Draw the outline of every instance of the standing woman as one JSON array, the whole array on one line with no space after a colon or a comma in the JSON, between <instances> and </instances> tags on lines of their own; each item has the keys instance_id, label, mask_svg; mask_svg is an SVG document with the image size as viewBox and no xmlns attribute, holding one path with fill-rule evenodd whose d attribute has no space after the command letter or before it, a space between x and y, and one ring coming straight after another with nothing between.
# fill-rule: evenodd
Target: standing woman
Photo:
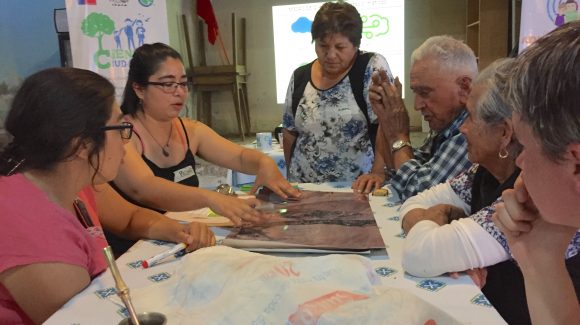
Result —
<instances>
[{"instance_id":1,"label":"standing woman","mask_svg":"<svg viewBox=\"0 0 580 325\"><path fill-rule=\"evenodd\" d=\"M297 197L301 194L285 180L274 161L263 153L237 145L220 136L207 126L197 121L179 117L189 94L189 86L180 54L169 46L159 43L142 45L133 54L121 109L125 115L125 119L134 125L136 135L127 147L127 153L114 184L124 197L139 205L161 210L183 211L209 207L217 213L231 219L235 224L240 225L242 220L254 222L261 220L262 214L253 208L258 202L254 200L243 200L198 188L199 182L195 167L195 155L215 164L248 174L257 175L252 193L261 185L266 186L284 198L290 196Z\"/></svg>"},{"instance_id":2,"label":"standing woman","mask_svg":"<svg viewBox=\"0 0 580 325\"><path fill-rule=\"evenodd\" d=\"M362 20L356 8L350 4L343 2L327 2L321 6L314 19L311 31L317 57L312 63L296 69L290 81L286 98L283 118L284 134L284 154L289 170L288 180L302 182L353 181L362 174L370 172L374 161L374 153L371 143L376 136L376 132L368 132L376 126L376 116L372 110L368 97L368 89L371 82L371 73L376 70L386 70L391 78L388 64L385 58L379 54L360 51L359 47L362 35ZM374 166L382 170L384 164L380 158L380 166Z\"/></svg>"},{"instance_id":3,"label":"standing woman","mask_svg":"<svg viewBox=\"0 0 580 325\"><path fill-rule=\"evenodd\" d=\"M84 217L75 211L77 196L82 189L114 179L124 154L124 143L131 135L132 124L121 121L121 112L114 100L114 87L104 78L87 70L58 68L39 72L26 79L14 98L4 126L14 138L0 156L0 323L41 323L90 283L92 279L107 268L101 249L107 245L99 226L83 228Z\"/></svg>"}]
</instances>

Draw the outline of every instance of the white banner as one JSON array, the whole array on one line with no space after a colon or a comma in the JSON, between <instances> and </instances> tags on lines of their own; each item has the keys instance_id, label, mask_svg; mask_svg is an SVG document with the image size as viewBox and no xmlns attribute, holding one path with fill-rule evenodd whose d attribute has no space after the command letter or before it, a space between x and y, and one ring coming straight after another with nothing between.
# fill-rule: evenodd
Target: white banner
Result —
<instances>
[{"instance_id":1,"label":"white banner","mask_svg":"<svg viewBox=\"0 0 580 325\"><path fill-rule=\"evenodd\" d=\"M66 4L73 61L74 67L92 70L106 77L115 85L118 99L120 98L124 89L129 68L129 63L136 48L145 43L162 42L168 44L169 38L165 0L66 0Z\"/></svg>"},{"instance_id":2,"label":"white banner","mask_svg":"<svg viewBox=\"0 0 580 325\"><path fill-rule=\"evenodd\" d=\"M579 12L578 14L579 5L577 0L523 0L521 11L521 23L519 45L519 53L540 37L557 27L567 22L578 20Z\"/></svg>"}]
</instances>

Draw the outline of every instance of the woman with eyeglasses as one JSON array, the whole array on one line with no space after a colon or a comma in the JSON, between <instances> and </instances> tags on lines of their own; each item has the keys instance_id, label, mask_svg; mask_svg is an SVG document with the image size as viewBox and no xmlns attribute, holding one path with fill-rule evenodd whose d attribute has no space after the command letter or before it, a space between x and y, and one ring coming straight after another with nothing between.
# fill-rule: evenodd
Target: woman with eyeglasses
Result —
<instances>
[{"instance_id":1,"label":"woman with eyeglasses","mask_svg":"<svg viewBox=\"0 0 580 325\"><path fill-rule=\"evenodd\" d=\"M127 152L114 185L124 197L137 204L159 210L183 211L209 207L217 213L231 219L238 226L244 221L259 222L265 216L252 207L258 203L254 200L244 200L198 188L199 181L195 166L195 155L217 165L257 176L253 192L261 185L268 187L283 198L300 196L300 192L291 186L283 177L274 161L263 153L237 145L220 136L209 127L200 122L179 116L189 96L189 84L180 54L172 48L162 43L141 45L133 54L121 108L127 120L134 125L135 136L127 147ZM121 247L114 247L117 253Z\"/></svg>"},{"instance_id":2,"label":"woman with eyeglasses","mask_svg":"<svg viewBox=\"0 0 580 325\"><path fill-rule=\"evenodd\" d=\"M214 244L216 239L205 225L192 223L183 225L156 212L135 206L124 200L106 184L115 177L125 153L124 144L131 138L133 125L123 121L120 110L114 99L114 88L109 81L95 73L86 70L67 68L55 68L39 72L26 79L14 97L5 125L13 140L0 155L0 324L38 324L44 321L67 301L86 287L92 279L106 269L102 248L108 244L103 234L103 227L130 238L148 238L187 243L190 250Z\"/></svg>"}]
</instances>

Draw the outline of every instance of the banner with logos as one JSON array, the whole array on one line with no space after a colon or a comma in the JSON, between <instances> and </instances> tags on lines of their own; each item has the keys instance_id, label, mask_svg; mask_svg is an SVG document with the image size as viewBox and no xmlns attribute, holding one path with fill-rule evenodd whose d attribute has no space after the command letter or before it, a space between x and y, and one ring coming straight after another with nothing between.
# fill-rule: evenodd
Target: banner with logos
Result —
<instances>
[{"instance_id":1,"label":"banner with logos","mask_svg":"<svg viewBox=\"0 0 580 325\"><path fill-rule=\"evenodd\" d=\"M579 16L579 0L523 0L521 10L521 21L519 45L519 53L540 37L557 27L571 21L578 20Z\"/></svg>"},{"instance_id":2,"label":"banner with logos","mask_svg":"<svg viewBox=\"0 0 580 325\"><path fill-rule=\"evenodd\" d=\"M135 49L143 44L158 42L169 43L169 35L165 0L66 0L66 4L72 54L74 67L92 70L106 77L115 85L118 99L122 95L128 73L130 60Z\"/></svg>"}]
</instances>

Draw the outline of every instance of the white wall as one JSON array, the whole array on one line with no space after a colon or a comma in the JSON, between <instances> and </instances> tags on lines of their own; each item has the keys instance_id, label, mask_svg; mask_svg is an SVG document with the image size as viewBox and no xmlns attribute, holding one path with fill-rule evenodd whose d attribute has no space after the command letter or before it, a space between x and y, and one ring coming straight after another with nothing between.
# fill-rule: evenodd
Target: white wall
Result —
<instances>
[{"instance_id":1,"label":"white wall","mask_svg":"<svg viewBox=\"0 0 580 325\"><path fill-rule=\"evenodd\" d=\"M238 18L246 17L247 68L250 74L248 82L248 93L252 128L252 132L271 131L281 120L283 105L276 103L276 96L274 62L274 37L272 29L272 6L290 4L315 2L311 0L212 0L222 38L231 58L231 13L235 12ZM405 9L406 40L405 47L406 57L430 35L448 34L461 39L465 39L465 24L466 2L462 0L405 0ZM195 9L194 0L168 0L168 12L170 27L170 44L179 50L187 62L185 41L180 14L185 13L188 17L195 65L199 60L196 49L197 39L197 17L192 13ZM213 118L213 127L219 134L237 134L237 127L231 94L227 92L214 94L212 102ZM411 124L419 130L421 126L421 118L413 109L413 96L406 83L408 97L405 101L411 114ZM222 65L216 46L209 45L206 40L206 56L208 65ZM195 100L190 100L191 116L195 117ZM407 61L405 71L408 76L409 70ZM312 53L313 60L316 54Z\"/></svg>"}]
</instances>

